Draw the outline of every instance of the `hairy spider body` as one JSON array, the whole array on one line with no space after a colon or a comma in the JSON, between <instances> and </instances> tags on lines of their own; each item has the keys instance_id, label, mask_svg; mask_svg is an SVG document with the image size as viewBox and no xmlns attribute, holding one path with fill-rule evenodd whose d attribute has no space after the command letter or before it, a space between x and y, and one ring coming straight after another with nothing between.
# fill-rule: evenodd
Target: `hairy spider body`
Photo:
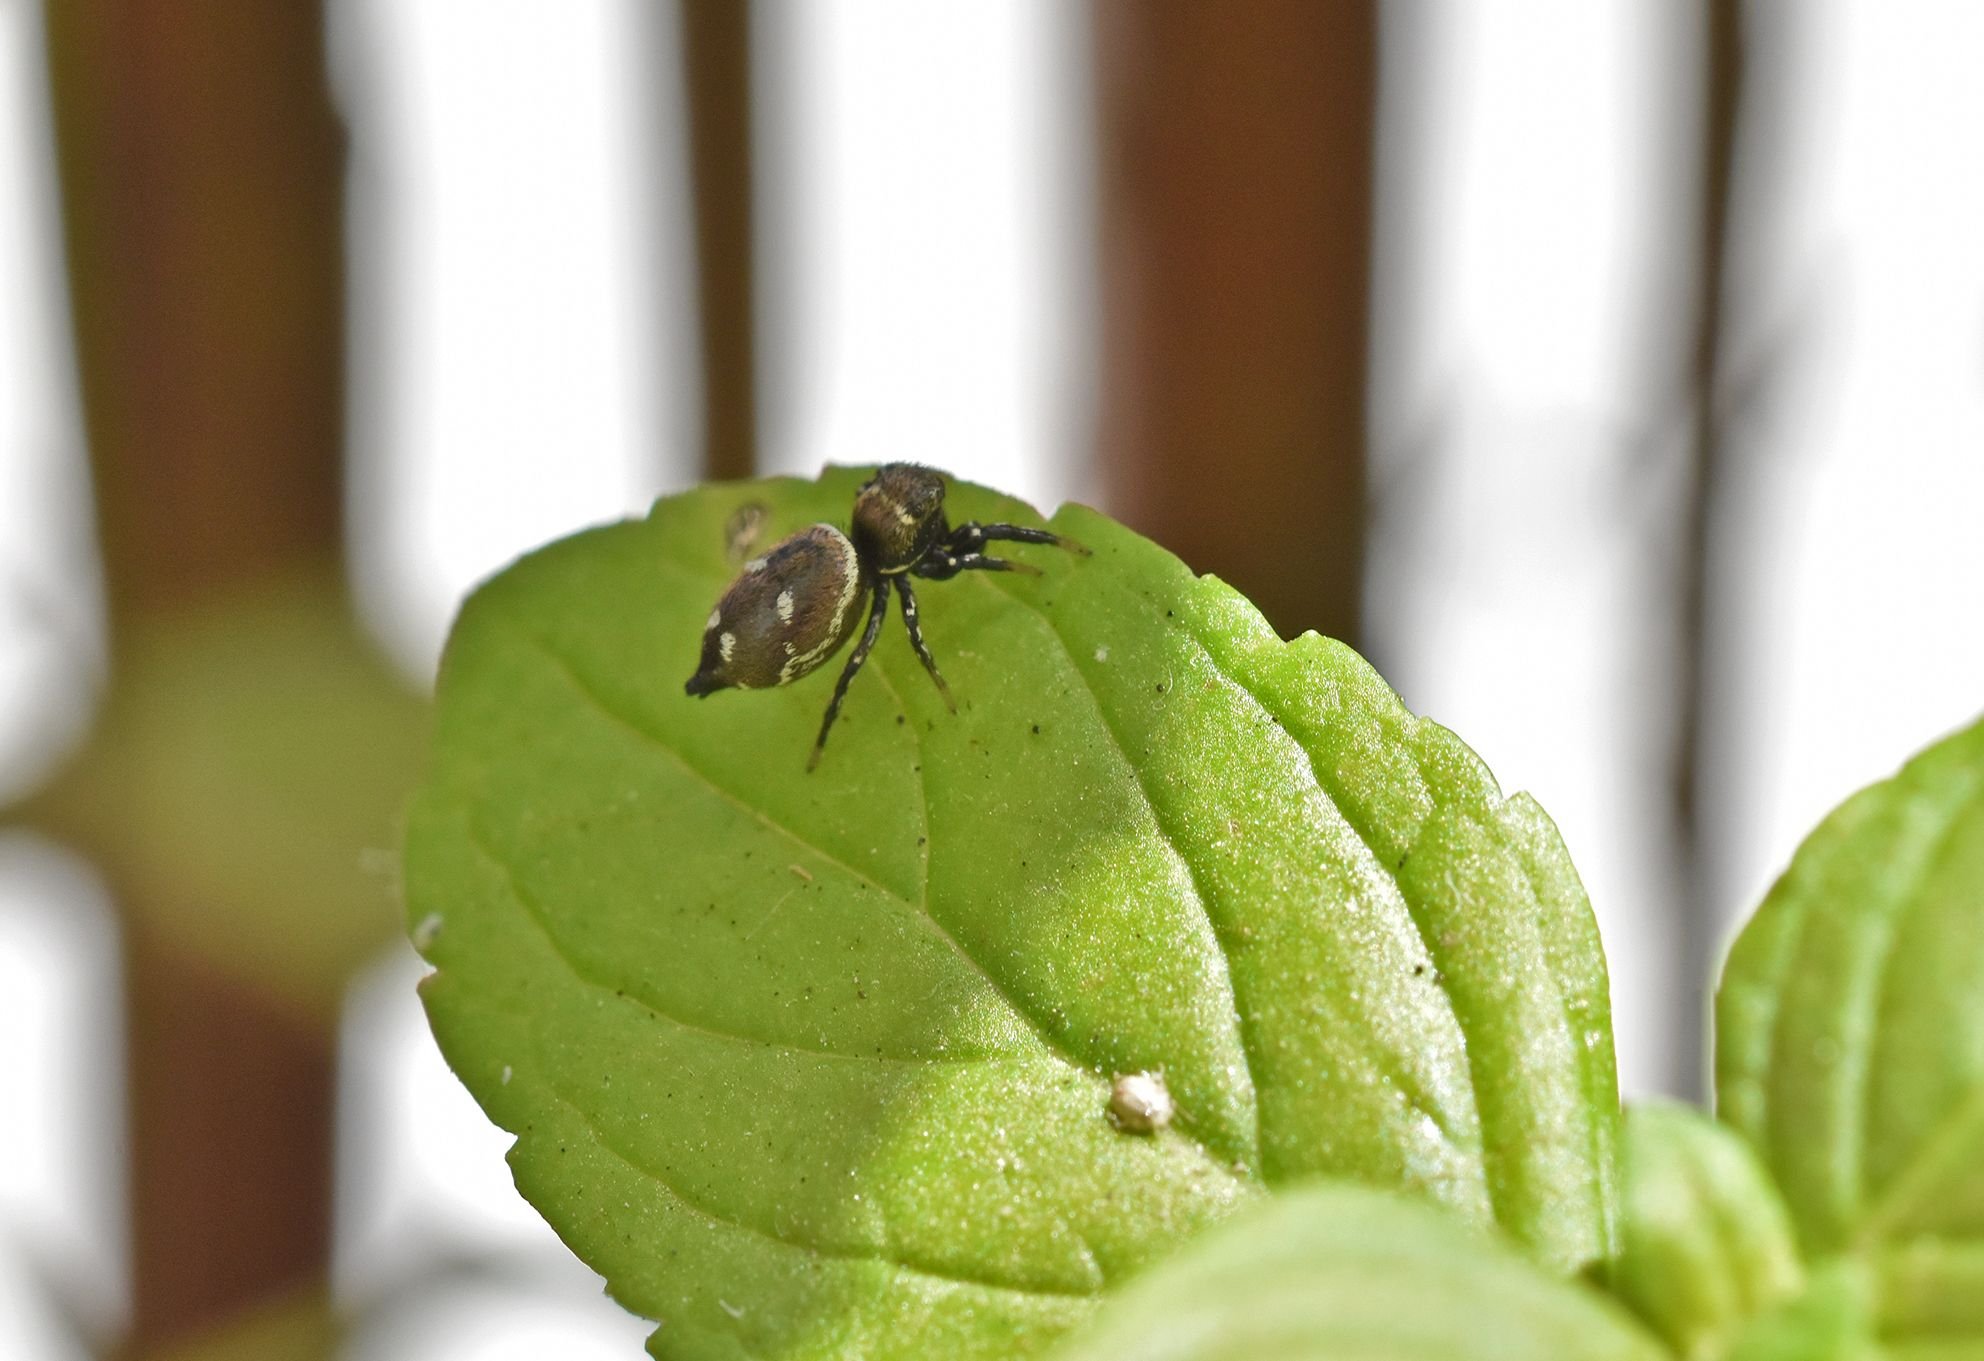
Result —
<instances>
[{"instance_id":1,"label":"hairy spider body","mask_svg":"<svg viewBox=\"0 0 1984 1361\"><path fill-rule=\"evenodd\" d=\"M841 647L857 625L872 584L860 568L856 548L845 533L830 524L815 524L782 540L748 564L708 617L699 669L686 685L687 693L700 696L725 688L760 689L786 684L816 668Z\"/></svg>"},{"instance_id":2,"label":"hairy spider body","mask_svg":"<svg viewBox=\"0 0 1984 1361\"><path fill-rule=\"evenodd\" d=\"M905 627L914 650L949 708L956 710L950 690L924 640L910 575L941 581L968 569L1037 573L1034 567L984 555L986 542L1009 541L1048 544L1087 554L1079 544L1048 532L1015 525L968 523L952 529L942 508L946 486L943 474L917 464L887 464L857 490L849 533L820 523L791 535L748 564L722 596L706 622L698 668L685 684L687 694L702 697L725 688L757 689L789 684L819 667L846 643L868 602L866 625L836 684L808 762L809 771L816 766L849 685L876 643L892 594L900 597Z\"/></svg>"}]
</instances>

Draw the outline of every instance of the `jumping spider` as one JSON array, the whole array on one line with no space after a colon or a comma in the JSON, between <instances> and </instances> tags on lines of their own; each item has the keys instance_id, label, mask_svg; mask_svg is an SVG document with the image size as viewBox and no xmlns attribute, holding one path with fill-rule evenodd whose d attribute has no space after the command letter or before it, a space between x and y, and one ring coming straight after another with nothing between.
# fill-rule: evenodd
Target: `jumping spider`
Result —
<instances>
[{"instance_id":1,"label":"jumping spider","mask_svg":"<svg viewBox=\"0 0 1984 1361\"><path fill-rule=\"evenodd\" d=\"M784 685L811 672L833 656L852 634L865 597L874 594L865 629L837 681L806 768L815 768L849 685L869 655L886 616L891 592L897 593L910 642L952 713L956 704L923 637L910 575L942 581L969 569L1039 574L1036 567L983 554L988 541L1009 541L1055 545L1086 555L1087 548L1049 532L1016 525L967 523L952 529L943 510L946 481L938 471L912 464L884 464L856 493L850 534L824 522L795 533L749 563L722 596L706 622L699 665L684 689L698 698L728 687L751 689Z\"/></svg>"}]
</instances>

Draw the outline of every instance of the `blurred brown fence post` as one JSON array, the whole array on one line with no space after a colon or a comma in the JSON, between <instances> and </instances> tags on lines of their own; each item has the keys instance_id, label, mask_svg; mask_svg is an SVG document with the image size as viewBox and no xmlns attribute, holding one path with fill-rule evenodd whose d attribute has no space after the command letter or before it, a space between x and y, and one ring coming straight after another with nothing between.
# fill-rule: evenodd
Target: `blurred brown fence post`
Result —
<instances>
[{"instance_id":1,"label":"blurred brown fence post","mask_svg":"<svg viewBox=\"0 0 1984 1361\"><path fill-rule=\"evenodd\" d=\"M679 0L680 38L693 193L704 421L704 472L709 478L734 479L753 475L757 459L753 181L750 34L752 7L748 0Z\"/></svg>"},{"instance_id":2,"label":"blurred brown fence post","mask_svg":"<svg viewBox=\"0 0 1984 1361\"><path fill-rule=\"evenodd\" d=\"M1673 840L1681 900L1676 968L1681 984L1675 1070L1663 1085L1678 1095L1699 1100L1708 1094L1710 1065L1709 996L1725 941L1715 896L1716 826L1726 810L1716 804L1716 782L1725 777L1711 750L1719 728L1713 704L1724 675L1721 575L1716 572L1717 533L1729 480L1723 350L1728 318L1728 265L1738 137L1746 74L1745 14L1742 0L1704 0L1700 12L1701 99L1694 155L1697 197L1689 329L1683 336L1688 374L1686 457L1680 545L1676 566L1676 712L1671 759Z\"/></svg>"},{"instance_id":3,"label":"blurred brown fence post","mask_svg":"<svg viewBox=\"0 0 1984 1361\"><path fill-rule=\"evenodd\" d=\"M342 212L343 136L328 99L323 12L318 3L179 3L175 0L50 0L45 11L76 335L116 667L129 632L241 582L314 564L333 571L341 550L343 391ZM255 1308L322 1287L328 1267L335 1032L206 969L147 930L128 906L157 888L120 870L116 846L91 845L126 905L127 1031L134 1309L130 1350L140 1356ZM112 674L112 708L129 677Z\"/></svg>"},{"instance_id":4,"label":"blurred brown fence post","mask_svg":"<svg viewBox=\"0 0 1984 1361\"><path fill-rule=\"evenodd\" d=\"M1102 380L1099 441L1108 508L1203 571L1216 572L1254 599L1284 633L1312 628L1356 642L1364 545L1366 389L1377 64L1376 6L1368 0L1095 0L1098 75Z\"/></svg>"}]
</instances>

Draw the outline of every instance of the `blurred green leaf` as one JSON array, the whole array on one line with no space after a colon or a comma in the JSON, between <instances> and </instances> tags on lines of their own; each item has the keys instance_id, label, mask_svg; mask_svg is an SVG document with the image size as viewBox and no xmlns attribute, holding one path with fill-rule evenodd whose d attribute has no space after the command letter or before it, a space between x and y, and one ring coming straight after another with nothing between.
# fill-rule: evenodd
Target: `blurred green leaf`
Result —
<instances>
[{"instance_id":1,"label":"blurred green leaf","mask_svg":"<svg viewBox=\"0 0 1984 1361\"><path fill-rule=\"evenodd\" d=\"M1832 813L1809 837L1731 951L1718 1000L1717 1062L1719 1113L1756 1146L1782 1189L1808 1258L1851 1253L1871 1270L1880 1331L1891 1354L1984 1355L1984 1106L1984 723L1928 748L1893 778L1858 793Z\"/></svg>"},{"instance_id":2,"label":"blurred green leaf","mask_svg":"<svg viewBox=\"0 0 1984 1361\"><path fill-rule=\"evenodd\" d=\"M1804 1281L1789 1216L1751 1148L1738 1135L1688 1107L1657 1102L1628 1109L1623 1137L1621 1254L1611 1276L1612 1287L1685 1359L1720 1357L1749 1321L1798 1292Z\"/></svg>"},{"instance_id":3,"label":"blurred green leaf","mask_svg":"<svg viewBox=\"0 0 1984 1361\"><path fill-rule=\"evenodd\" d=\"M1093 1321L1052 1353L1052 1361L1310 1361L1504 1361L1655 1361L1669 1354L1626 1313L1584 1283L1553 1278L1494 1238L1394 1194L1326 1182L1276 1196L1234 1218L1113 1296Z\"/></svg>"},{"instance_id":4,"label":"blurred green leaf","mask_svg":"<svg viewBox=\"0 0 1984 1361\"><path fill-rule=\"evenodd\" d=\"M246 1308L189 1336L147 1351L148 1361L306 1361L338 1355L348 1331L322 1290L311 1286Z\"/></svg>"},{"instance_id":5,"label":"blurred green leaf","mask_svg":"<svg viewBox=\"0 0 1984 1361\"><path fill-rule=\"evenodd\" d=\"M334 1025L350 973L394 934L393 845L404 804L415 783L428 721L427 704L390 670L358 625L337 572L321 571L264 579L171 615L148 615L126 627L112 690L83 751L21 810L23 817L83 847L124 894L118 902L131 927L312 1019Z\"/></svg>"},{"instance_id":6,"label":"blurred green leaf","mask_svg":"<svg viewBox=\"0 0 1984 1361\"><path fill-rule=\"evenodd\" d=\"M1003 1357L1033 1353L1090 1313L1099 1294L1270 1187L1323 1172L1413 1191L1478 1225L1498 1223L1549 1269L1568 1272L1611 1253L1617 1100L1604 965L1588 904L1551 823L1527 797L1504 798L1479 760L1445 729L1413 717L1353 651L1312 635L1284 645L1239 596L1101 516L1069 507L1053 523L1095 549L1092 558L1018 546L1041 577L970 575L921 590L925 631L962 705L949 715L893 623L859 680L816 774L803 766L839 660L785 690L685 697L707 612L731 575L724 526L747 501L769 507L766 541L815 520L844 520L860 472L833 469L821 480L715 486L659 503L649 519L583 533L530 556L485 586L463 610L442 665L435 769L411 816L406 857L410 928L437 969L423 993L447 1057L493 1119L520 1136L511 1158L520 1187L631 1309L662 1321L653 1348L665 1356ZM1104 1117L1112 1074L1162 1068L1179 1117L1155 1137L1118 1133ZM957 484L951 517L1039 522L1022 504Z\"/></svg>"},{"instance_id":7,"label":"blurred green leaf","mask_svg":"<svg viewBox=\"0 0 1984 1361\"><path fill-rule=\"evenodd\" d=\"M1875 1334L1870 1285L1862 1262L1838 1257L1813 1270L1803 1291L1758 1316L1739 1336L1727 1354L1729 1361L1897 1361L1908 1352L1892 1352L1882 1347ZM1959 1361L1960 1353L1943 1357L1941 1361Z\"/></svg>"}]
</instances>

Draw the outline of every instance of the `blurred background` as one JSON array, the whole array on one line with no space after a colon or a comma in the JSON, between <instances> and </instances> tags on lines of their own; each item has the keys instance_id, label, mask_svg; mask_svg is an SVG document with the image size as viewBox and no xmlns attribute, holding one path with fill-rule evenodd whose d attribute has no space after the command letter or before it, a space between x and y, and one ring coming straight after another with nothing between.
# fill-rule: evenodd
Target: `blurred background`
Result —
<instances>
[{"instance_id":1,"label":"blurred background","mask_svg":"<svg viewBox=\"0 0 1984 1361\"><path fill-rule=\"evenodd\" d=\"M1624 1090L1702 1095L1704 986L1728 934L1825 809L1984 706L1984 6L1964 0L945 0L281 0L0 0L0 1123L0 1356L499 1358L637 1356L645 1325L620 1313L510 1188L503 1148L428 1041L393 911L395 811L418 765L426 688L455 602L520 550L710 477L914 458L1031 498L1096 503L1251 594L1286 635L1314 627L1355 641L1415 708L1451 726L1558 818L1606 931Z\"/></svg>"}]
</instances>

